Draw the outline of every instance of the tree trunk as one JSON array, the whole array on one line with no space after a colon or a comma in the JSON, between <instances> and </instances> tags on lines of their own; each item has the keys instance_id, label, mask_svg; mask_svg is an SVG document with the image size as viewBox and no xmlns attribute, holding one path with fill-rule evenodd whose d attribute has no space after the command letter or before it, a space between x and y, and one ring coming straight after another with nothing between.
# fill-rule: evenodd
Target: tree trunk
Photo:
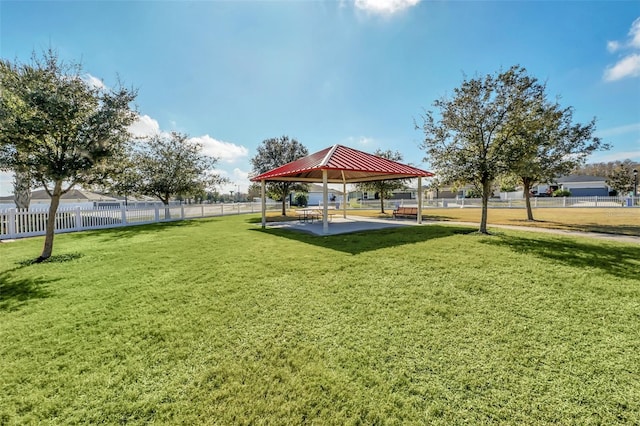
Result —
<instances>
[{"instance_id":1,"label":"tree trunk","mask_svg":"<svg viewBox=\"0 0 640 426\"><path fill-rule=\"evenodd\" d=\"M384 198L381 193L380 197L381 209L381 213L383 214L385 213L384 206Z\"/></svg>"},{"instance_id":2,"label":"tree trunk","mask_svg":"<svg viewBox=\"0 0 640 426\"><path fill-rule=\"evenodd\" d=\"M491 193L491 181L483 181L482 184L482 213L479 231L479 233L488 234L487 228L488 206L488 201L490 197Z\"/></svg>"},{"instance_id":3,"label":"tree trunk","mask_svg":"<svg viewBox=\"0 0 640 426\"><path fill-rule=\"evenodd\" d=\"M29 209L30 202L31 196L31 178L29 173L25 171L19 171L15 170L13 185L14 201L18 209Z\"/></svg>"},{"instance_id":4,"label":"tree trunk","mask_svg":"<svg viewBox=\"0 0 640 426\"><path fill-rule=\"evenodd\" d=\"M525 203L527 212L527 220L532 221L534 221L532 210L530 197L531 185L531 180L525 178L524 180L523 178L523 187L525 199Z\"/></svg>"},{"instance_id":5,"label":"tree trunk","mask_svg":"<svg viewBox=\"0 0 640 426\"><path fill-rule=\"evenodd\" d=\"M164 205L165 213L165 220L171 219L171 215L169 205L169 195L166 195L166 196L162 201Z\"/></svg>"},{"instance_id":6,"label":"tree trunk","mask_svg":"<svg viewBox=\"0 0 640 426\"><path fill-rule=\"evenodd\" d=\"M286 216L286 197L283 196L282 201L282 216Z\"/></svg>"},{"instance_id":7,"label":"tree trunk","mask_svg":"<svg viewBox=\"0 0 640 426\"><path fill-rule=\"evenodd\" d=\"M46 228L46 232L45 241L42 253L36 261L41 262L51 257L55 232L55 227L56 215L62 193L62 181L56 181L53 192L51 196Z\"/></svg>"}]
</instances>

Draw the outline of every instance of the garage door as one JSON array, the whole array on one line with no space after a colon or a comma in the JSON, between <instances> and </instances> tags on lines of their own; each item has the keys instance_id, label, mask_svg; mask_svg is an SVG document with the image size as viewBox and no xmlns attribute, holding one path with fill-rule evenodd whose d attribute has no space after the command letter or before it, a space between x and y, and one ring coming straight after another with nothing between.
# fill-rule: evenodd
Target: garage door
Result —
<instances>
[{"instance_id":1,"label":"garage door","mask_svg":"<svg viewBox=\"0 0 640 426\"><path fill-rule=\"evenodd\" d=\"M608 190L605 188L574 188L570 189L571 195L576 197L591 196L608 196Z\"/></svg>"}]
</instances>

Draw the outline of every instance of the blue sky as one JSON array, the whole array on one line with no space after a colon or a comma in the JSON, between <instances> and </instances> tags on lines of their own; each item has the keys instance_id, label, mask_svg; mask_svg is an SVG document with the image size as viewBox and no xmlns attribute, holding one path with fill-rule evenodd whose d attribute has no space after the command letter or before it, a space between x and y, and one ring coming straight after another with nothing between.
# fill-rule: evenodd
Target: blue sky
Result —
<instances>
[{"instance_id":1,"label":"blue sky","mask_svg":"<svg viewBox=\"0 0 640 426\"><path fill-rule=\"evenodd\" d=\"M28 62L32 52L53 47L64 60L81 61L87 73L112 87L118 78L139 90L136 104L141 116L136 132L176 130L187 133L206 145L206 152L219 157L218 170L233 182L234 187L246 191L251 158L262 140L287 134L295 138L313 152L338 143L373 153L377 148L401 151L405 161L429 170L429 165L419 147L423 135L412 124L434 100L452 91L467 76L488 74L518 63L547 84L549 95L560 96L561 105L575 107L575 119L584 123L596 116L599 136L614 146L610 151L593 155L590 162L630 158L640 162L640 2L636 1L440 1L401 0L267 1L45 1L0 1L0 57ZM0 195L11 192L10 176L0 173Z\"/></svg>"}]
</instances>

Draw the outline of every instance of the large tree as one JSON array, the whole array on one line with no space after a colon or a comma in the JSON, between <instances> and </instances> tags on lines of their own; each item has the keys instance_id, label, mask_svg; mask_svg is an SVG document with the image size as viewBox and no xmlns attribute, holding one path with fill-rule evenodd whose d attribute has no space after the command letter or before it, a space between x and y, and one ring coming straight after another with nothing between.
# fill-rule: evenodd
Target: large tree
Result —
<instances>
[{"instance_id":1,"label":"large tree","mask_svg":"<svg viewBox=\"0 0 640 426\"><path fill-rule=\"evenodd\" d=\"M633 192L633 182L634 184L633 170L640 170L640 163L627 159L620 161L620 160L608 162L593 163L581 165L572 172L579 175L587 175L603 177L607 177L607 182L613 191L619 194L623 194Z\"/></svg>"},{"instance_id":2,"label":"large tree","mask_svg":"<svg viewBox=\"0 0 640 426\"><path fill-rule=\"evenodd\" d=\"M260 146L258 146L256 155L251 159L254 174L261 174L288 163L304 157L308 155L308 149L296 140L285 135L278 138L272 138L264 140ZM286 216L286 199L291 191L307 191L307 185L291 182L269 182L267 185L267 192L270 197L277 201L282 200L282 215Z\"/></svg>"},{"instance_id":3,"label":"large tree","mask_svg":"<svg viewBox=\"0 0 640 426\"><path fill-rule=\"evenodd\" d=\"M155 135L137 145L131 161L138 181L133 192L156 197L167 206L171 198L178 196L185 198L199 194L223 182L222 178L213 172L217 159L206 155L202 153L202 145L190 139L187 135L173 131L170 135L161 134ZM120 183L126 185L126 181Z\"/></svg>"},{"instance_id":4,"label":"large tree","mask_svg":"<svg viewBox=\"0 0 640 426\"><path fill-rule=\"evenodd\" d=\"M359 183L357 186L358 190L377 193L380 200L381 213L385 214L384 205L384 200L392 196L393 191L403 188L407 180L405 179L397 179L393 180L383 180ZM383 151L379 149L375 151L375 155L383 158L398 162L403 160L403 157L401 153L397 151L394 152L390 150Z\"/></svg>"},{"instance_id":5,"label":"large tree","mask_svg":"<svg viewBox=\"0 0 640 426\"><path fill-rule=\"evenodd\" d=\"M107 175L111 157L124 150L129 139L128 126L133 122L135 115L130 106L136 95L135 91L121 87L111 89L93 84L86 79L79 64L68 64L60 60L56 52L49 49L41 57L33 56L31 63L25 64L0 60L0 127L0 168L29 173L32 180L43 186L51 199L46 227L46 235L43 250L37 261L46 260L52 255L56 215L61 196L76 185L92 183L99 177Z\"/></svg>"},{"instance_id":6,"label":"large tree","mask_svg":"<svg viewBox=\"0 0 640 426\"><path fill-rule=\"evenodd\" d=\"M605 177L610 177L621 168L625 169L631 172L631 170L640 168L640 163L632 161L631 159L626 159L621 161L619 160L607 162L589 163L578 166L572 173L579 175L583 175Z\"/></svg>"},{"instance_id":7,"label":"large tree","mask_svg":"<svg viewBox=\"0 0 640 426\"><path fill-rule=\"evenodd\" d=\"M471 79L465 79L459 87L454 89L452 97L442 97L432 104L440 112L438 117L431 110L422 115L422 127L425 137L422 147L427 153L425 160L430 163L442 181L450 183L472 183L480 190L482 199L482 212L479 233L487 233L488 202L494 180L509 171L508 144L516 130L510 120L521 115L532 101L539 99L545 88L526 74L526 70L519 66L514 66L506 71Z\"/></svg>"},{"instance_id":8,"label":"large tree","mask_svg":"<svg viewBox=\"0 0 640 426\"><path fill-rule=\"evenodd\" d=\"M584 161L595 150L609 148L598 138L593 136L595 129L595 118L587 124L573 123L573 108L563 108L557 103L546 102L542 93L541 97L529 103L526 108L518 109L519 116L514 113L510 118L511 126L508 130L511 135L508 145L509 173L518 177L523 186L528 221L534 221L530 198L532 186L541 182L549 182L562 175L568 174Z\"/></svg>"},{"instance_id":9,"label":"large tree","mask_svg":"<svg viewBox=\"0 0 640 426\"><path fill-rule=\"evenodd\" d=\"M622 163L620 166L612 170L607 177L607 183L618 195L627 195L634 192L635 179L633 174L633 170L637 170L633 165Z\"/></svg>"}]
</instances>

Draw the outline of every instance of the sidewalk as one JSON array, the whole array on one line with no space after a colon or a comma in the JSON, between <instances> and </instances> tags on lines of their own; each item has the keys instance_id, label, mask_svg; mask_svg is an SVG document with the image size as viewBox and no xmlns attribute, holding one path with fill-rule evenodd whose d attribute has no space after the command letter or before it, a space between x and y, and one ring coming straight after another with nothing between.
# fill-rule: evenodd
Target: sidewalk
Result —
<instances>
[{"instance_id":1,"label":"sidewalk","mask_svg":"<svg viewBox=\"0 0 640 426\"><path fill-rule=\"evenodd\" d=\"M382 219L352 215L346 219L338 217L334 218L329 224L327 233L323 233L323 225L321 221L307 222L292 221L267 223L268 228L287 229L306 232L320 236L334 235L388 228L410 226L450 225L455 226L467 226L477 228L480 224L472 222L444 221L426 220L420 225L411 220ZM640 244L640 237L624 235L592 232L572 231L567 230L524 226L488 224L488 229L504 229L552 234L575 237L580 237L636 244Z\"/></svg>"},{"instance_id":2,"label":"sidewalk","mask_svg":"<svg viewBox=\"0 0 640 426\"><path fill-rule=\"evenodd\" d=\"M583 237L596 239L630 243L635 244L640 244L640 237L636 236L592 232L574 231L565 230L561 229L545 228L526 226L487 224L488 229L495 228L533 232L571 236ZM433 224L448 225L446 224L478 227L480 223L468 222L436 221L429 221L425 223Z\"/></svg>"}]
</instances>

